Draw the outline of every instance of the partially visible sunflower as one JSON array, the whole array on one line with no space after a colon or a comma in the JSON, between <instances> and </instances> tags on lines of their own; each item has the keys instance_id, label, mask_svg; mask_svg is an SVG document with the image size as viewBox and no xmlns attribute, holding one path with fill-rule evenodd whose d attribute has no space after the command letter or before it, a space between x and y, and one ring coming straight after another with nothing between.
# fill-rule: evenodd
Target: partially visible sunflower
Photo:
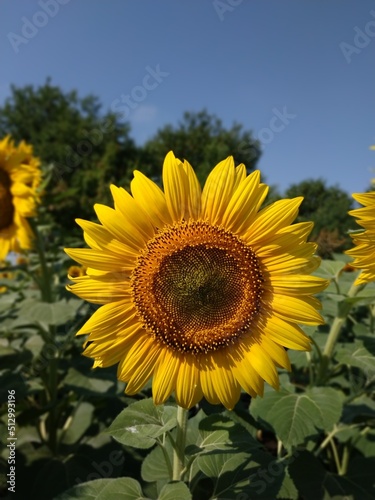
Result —
<instances>
[{"instance_id":1,"label":"partially visible sunflower","mask_svg":"<svg viewBox=\"0 0 375 500\"><path fill-rule=\"evenodd\" d=\"M0 260L4 259L10 250L17 251L31 248L32 232L26 218L34 216L39 199L37 192L41 179L40 160L33 156L32 146L22 142L16 147L8 135L0 143Z\"/></svg>"},{"instance_id":2,"label":"partially visible sunflower","mask_svg":"<svg viewBox=\"0 0 375 500\"><path fill-rule=\"evenodd\" d=\"M13 273L7 271L3 271L1 272L0 273L0 280L7 279L9 279L8 280L13 278ZM6 285L0 285L0 294L2 294L6 292L8 288ZM1 267L1 261L0 263L0 269Z\"/></svg>"},{"instance_id":3,"label":"partially visible sunflower","mask_svg":"<svg viewBox=\"0 0 375 500\"><path fill-rule=\"evenodd\" d=\"M375 246L375 192L370 192L361 194L356 193L352 195L354 199L360 203L363 207L350 211L349 214L357 218L357 223L365 229L362 233L351 234L355 247L345 252L354 258L354 261L350 263L354 268L363 270L355 281L356 285L364 284L375 280L375 262L374 258Z\"/></svg>"},{"instance_id":4,"label":"partially visible sunflower","mask_svg":"<svg viewBox=\"0 0 375 500\"><path fill-rule=\"evenodd\" d=\"M80 266L72 265L74 266L70 266L68 270L68 275L70 278L74 278L84 276L86 273L86 269L84 266Z\"/></svg>"},{"instance_id":5,"label":"partially visible sunflower","mask_svg":"<svg viewBox=\"0 0 375 500\"><path fill-rule=\"evenodd\" d=\"M102 305L77 334L89 334L84 354L94 359L94 367L105 367L118 363L118 379L127 382L126 393L135 395L153 376L152 389L155 404L162 404L174 392L177 404L189 409L204 396L211 404L221 403L231 410L239 398L241 387L253 397L263 393L264 380L277 389L280 384L276 367L291 368L285 347L300 350L310 350L310 340L297 324L320 324L324 321L317 311L321 303L312 295L323 290L327 283L320 278L310 275L318 266L320 261L314 254L317 245L305 242L314 224L308 222L291 225L297 214L302 198L282 200L260 210L269 188L260 182L260 172L256 171L247 176L245 165L235 166L232 156L220 162L209 175L202 191L193 169L187 161L181 162L170 152L166 157L163 169L164 192L138 170L131 184L132 197L126 190L111 185L115 209L98 204L94 207L101 225L79 219L77 223L83 228L88 249L67 249L67 254L88 268L86 276L76 278L68 288L81 298Z\"/></svg>"}]
</instances>

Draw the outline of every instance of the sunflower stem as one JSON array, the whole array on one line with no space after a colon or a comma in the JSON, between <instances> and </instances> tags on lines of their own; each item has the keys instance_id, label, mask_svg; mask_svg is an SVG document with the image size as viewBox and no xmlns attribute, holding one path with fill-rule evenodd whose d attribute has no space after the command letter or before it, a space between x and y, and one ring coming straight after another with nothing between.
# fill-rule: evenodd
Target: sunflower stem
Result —
<instances>
[{"instance_id":1,"label":"sunflower stem","mask_svg":"<svg viewBox=\"0 0 375 500\"><path fill-rule=\"evenodd\" d=\"M35 236L35 244L39 259L41 270L41 279L37 281L38 286L40 287L42 300L49 303L53 302L50 271L48 267L46 258L45 253L45 249L43 240L34 219L29 219L30 225Z\"/></svg>"},{"instance_id":2,"label":"sunflower stem","mask_svg":"<svg viewBox=\"0 0 375 500\"><path fill-rule=\"evenodd\" d=\"M177 480L177 481L181 479L181 474L184 468L185 456L185 448L187 427L188 417L188 411L178 405L177 410L177 424L176 445L174 449L173 456L173 475L172 480Z\"/></svg>"},{"instance_id":3,"label":"sunflower stem","mask_svg":"<svg viewBox=\"0 0 375 500\"><path fill-rule=\"evenodd\" d=\"M332 323L324 349L322 354L317 381L317 385L321 385L325 383L327 377L330 361L333 355L334 349L341 332L342 327L346 320L353 305L351 301L342 302L342 306L339 310L339 314L334 319ZM353 283L347 295L348 299L355 297L358 292L363 289L364 285L357 286Z\"/></svg>"}]
</instances>

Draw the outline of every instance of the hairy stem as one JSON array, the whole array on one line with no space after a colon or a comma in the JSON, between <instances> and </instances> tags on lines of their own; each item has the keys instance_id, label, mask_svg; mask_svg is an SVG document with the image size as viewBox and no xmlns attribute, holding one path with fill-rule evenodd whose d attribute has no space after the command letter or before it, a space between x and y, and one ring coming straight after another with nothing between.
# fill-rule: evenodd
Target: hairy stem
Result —
<instances>
[{"instance_id":1,"label":"hairy stem","mask_svg":"<svg viewBox=\"0 0 375 500\"><path fill-rule=\"evenodd\" d=\"M188 417L188 411L178 405L177 410L177 427L176 444L173 455L173 475L172 479L177 481L181 479L181 474L184 468L185 456L185 448L187 427Z\"/></svg>"}]
</instances>

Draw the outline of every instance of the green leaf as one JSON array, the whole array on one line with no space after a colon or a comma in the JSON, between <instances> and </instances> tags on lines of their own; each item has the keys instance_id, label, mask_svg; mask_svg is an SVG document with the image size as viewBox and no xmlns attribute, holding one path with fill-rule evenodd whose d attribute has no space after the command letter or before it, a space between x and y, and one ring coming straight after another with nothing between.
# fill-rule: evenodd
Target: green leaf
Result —
<instances>
[{"instance_id":1,"label":"green leaf","mask_svg":"<svg viewBox=\"0 0 375 500\"><path fill-rule=\"evenodd\" d=\"M115 380L108 380L108 374L106 373L95 372L95 377L91 375L93 372L88 373L90 374L83 374L77 370L73 368L69 368L68 372L63 382L69 387L73 388L81 394L88 395L94 394L96 395L99 393L104 395L106 393L111 389L115 389Z\"/></svg>"},{"instance_id":2,"label":"green leaf","mask_svg":"<svg viewBox=\"0 0 375 500\"><path fill-rule=\"evenodd\" d=\"M162 435L176 426L176 422L177 408L172 406L155 406L152 399L139 401L133 404L121 412L111 425L106 432L113 436L116 440L125 445L132 446L138 448L151 448L156 442L156 438Z\"/></svg>"},{"instance_id":3,"label":"green leaf","mask_svg":"<svg viewBox=\"0 0 375 500\"><path fill-rule=\"evenodd\" d=\"M257 398L251 402L250 411L255 418L265 421L273 427L277 435L286 447L290 447L304 442L305 438L316 433L316 429L330 430L334 424L338 422L342 412L342 397L336 390L326 387L316 387L301 394L291 393L285 390L278 392L269 392L264 395L263 399Z\"/></svg>"},{"instance_id":4,"label":"green leaf","mask_svg":"<svg viewBox=\"0 0 375 500\"><path fill-rule=\"evenodd\" d=\"M160 446L157 446L146 456L142 463L141 469L141 473L142 479L148 482L158 481L161 479L170 479L170 470L167 465L166 458ZM173 448L168 439L164 444L165 452L169 458L169 462L171 469L173 462Z\"/></svg>"},{"instance_id":5,"label":"green leaf","mask_svg":"<svg viewBox=\"0 0 375 500\"><path fill-rule=\"evenodd\" d=\"M356 449L360 451L364 457L375 457L375 429L368 429L368 432L359 436L355 441L354 445Z\"/></svg>"},{"instance_id":6,"label":"green leaf","mask_svg":"<svg viewBox=\"0 0 375 500\"><path fill-rule=\"evenodd\" d=\"M246 494L250 498L262 498L266 499L275 498L280 488L285 472L285 468L279 465L273 474L269 471L275 462L269 454L265 452L251 453L242 452L236 453L228 453L220 451L201 455L196 460L197 468L213 481L214 487L212 498L238 499L240 494Z\"/></svg>"},{"instance_id":7,"label":"green leaf","mask_svg":"<svg viewBox=\"0 0 375 500\"><path fill-rule=\"evenodd\" d=\"M299 494L298 496L298 491L294 483L289 474L288 470L287 469L284 477L283 482L277 496L277 498L283 499L294 500L298 500Z\"/></svg>"},{"instance_id":8,"label":"green leaf","mask_svg":"<svg viewBox=\"0 0 375 500\"><path fill-rule=\"evenodd\" d=\"M69 426L62 436L62 442L65 444L73 444L77 442L84 434L91 424L93 419L94 406L87 402L83 402L78 404L73 413Z\"/></svg>"},{"instance_id":9,"label":"green leaf","mask_svg":"<svg viewBox=\"0 0 375 500\"><path fill-rule=\"evenodd\" d=\"M374 354L367 349L363 344L362 340L357 340L352 344L343 344L336 354L336 358L340 363L360 368L364 371L375 373L375 358Z\"/></svg>"},{"instance_id":10,"label":"green leaf","mask_svg":"<svg viewBox=\"0 0 375 500\"><path fill-rule=\"evenodd\" d=\"M342 498L353 494L352 498L363 500L373 500L374 496L370 491L374 491L375 483L374 473L375 459L356 458L350 463L347 474L343 476L331 473L325 469L320 461L309 452L303 450L300 455L299 460L295 460L289 467L290 474L301 496L307 500L314 500L335 497Z\"/></svg>"},{"instance_id":11,"label":"green leaf","mask_svg":"<svg viewBox=\"0 0 375 500\"><path fill-rule=\"evenodd\" d=\"M173 482L165 485L160 492L159 497L158 495L158 500L191 500L192 496L186 484L182 482Z\"/></svg>"},{"instance_id":12,"label":"green leaf","mask_svg":"<svg viewBox=\"0 0 375 500\"><path fill-rule=\"evenodd\" d=\"M188 446L186 450L187 454L203 453L210 452L214 450L255 449L261 448L260 443L256 441L242 425L225 416L218 414L214 414L200 420L198 426L197 432L195 434L195 444L191 443L194 446Z\"/></svg>"},{"instance_id":13,"label":"green leaf","mask_svg":"<svg viewBox=\"0 0 375 500\"><path fill-rule=\"evenodd\" d=\"M375 420L375 401L370 397L364 394L351 401L350 404L345 405L342 419L345 423L366 422L371 420Z\"/></svg>"},{"instance_id":14,"label":"green leaf","mask_svg":"<svg viewBox=\"0 0 375 500\"><path fill-rule=\"evenodd\" d=\"M28 321L34 321L49 325L61 325L74 318L78 309L82 303L82 301L74 299L67 301L63 299L63 300L54 303L38 302L32 299L28 299L22 302L19 312L19 316L27 318Z\"/></svg>"},{"instance_id":15,"label":"green leaf","mask_svg":"<svg viewBox=\"0 0 375 500\"><path fill-rule=\"evenodd\" d=\"M107 479L99 479L78 485L69 490L56 498L56 500L129 500L148 500L143 495L140 484L134 478L124 477L125 478Z\"/></svg>"},{"instance_id":16,"label":"green leaf","mask_svg":"<svg viewBox=\"0 0 375 500\"><path fill-rule=\"evenodd\" d=\"M335 260L322 260L320 265L318 269L313 273L316 275L325 279L330 279L337 278L344 267L345 267L346 263L341 261Z\"/></svg>"},{"instance_id":17,"label":"green leaf","mask_svg":"<svg viewBox=\"0 0 375 500\"><path fill-rule=\"evenodd\" d=\"M5 294L7 295L2 295L2 297L0 303L0 313L6 312L10 312L12 307L15 302L17 295L15 294Z\"/></svg>"}]
</instances>

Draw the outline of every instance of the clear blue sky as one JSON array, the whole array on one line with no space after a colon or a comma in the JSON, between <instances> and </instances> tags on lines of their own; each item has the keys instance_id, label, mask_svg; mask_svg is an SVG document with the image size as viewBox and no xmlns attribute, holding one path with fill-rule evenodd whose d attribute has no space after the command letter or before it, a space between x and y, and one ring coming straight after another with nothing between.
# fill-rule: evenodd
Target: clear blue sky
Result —
<instances>
[{"instance_id":1,"label":"clear blue sky","mask_svg":"<svg viewBox=\"0 0 375 500\"><path fill-rule=\"evenodd\" d=\"M281 192L291 184L305 179L322 177L349 192L364 191L375 174L375 152L368 147L375 142L375 63L375 2L368 0L200 0L181 1L60 0L63 4L45 0L0 0L0 105L10 93L10 84L21 86L27 84L42 85L48 76L64 90L77 89L82 97L90 93L97 95L106 109L120 106L132 128L132 135L139 145L167 123L177 124L185 110L198 111L204 108L220 117L227 127L237 121L262 141L264 153L258 165L268 183L277 185ZM160 71L157 79L145 76L150 72ZM44 2L49 13L41 13Z\"/></svg>"}]
</instances>

